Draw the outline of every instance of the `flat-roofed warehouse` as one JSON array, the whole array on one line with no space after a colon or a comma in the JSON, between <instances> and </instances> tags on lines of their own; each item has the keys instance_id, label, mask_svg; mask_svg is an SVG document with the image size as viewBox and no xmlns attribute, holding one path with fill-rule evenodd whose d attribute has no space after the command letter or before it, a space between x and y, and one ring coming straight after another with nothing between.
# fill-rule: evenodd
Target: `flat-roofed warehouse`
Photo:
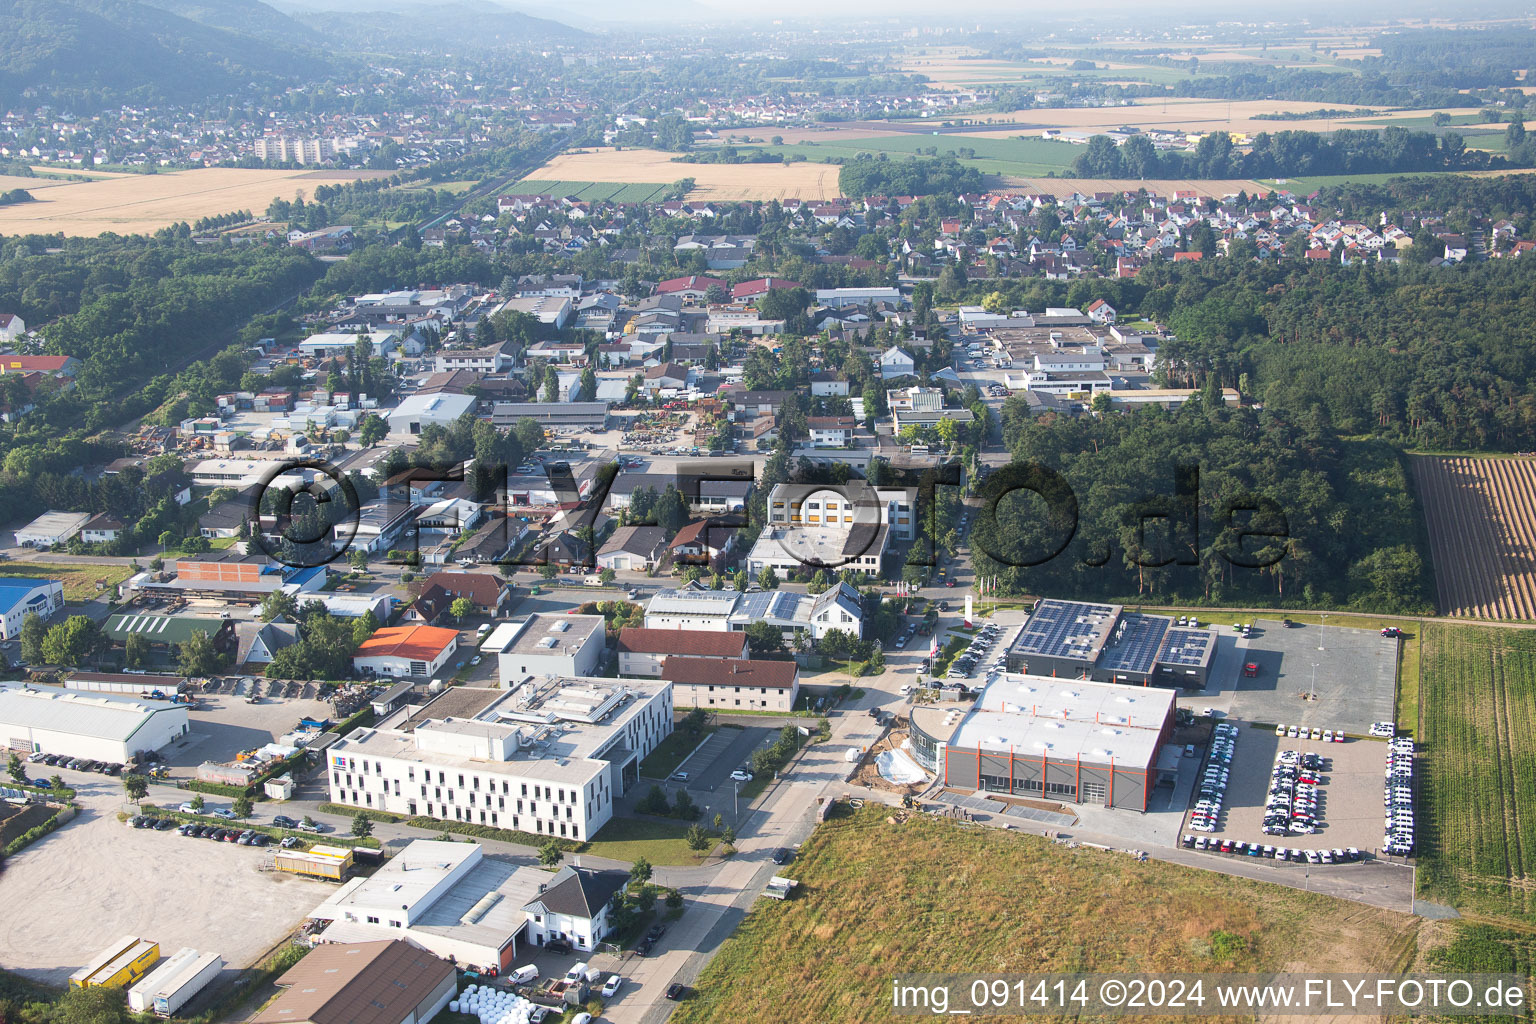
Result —
<instances>
[{"instance_id":1,"label":"flat-roofed warehouse","mask_svg":"<svg viewBox=\"0 0 1536 1024\"><path fill-rule=\"evenodd\" d=\"M495 402L491 407L491 425L501 428L512 426L526 417L543 426L560 426L599 430L607 429L609 404L605 401L586 401L582 402Z\"/></svg>"},{"instance_id":2,"label":"flat-roofed warehouse","mask_svg":"<svg viewBox=\"0 0 1536 1024\"><path fill-rule=\"evenodd\" d=\"M1127 611L1118 605L1064 601L1050 598L1040 600L1007 652L1005 666L1011 672L1141 685L1159 684L1204 689L1216 648L1215 631L1177 623L1172 617Z\"/></svg>"},{"instance_id":3,"label":"flat-roofed warehouse","mask_svg":"<svg viewBox=\"0 0 1536 1024\"><path fill-rule=\"evenodd\" d=\"M136 753L159 750L187 733L189 727L187 707L165 701L132 699L113 695L14 685L0 686L0 737L12 751L38 751L119 763L131 762Z\"/></svg>"},{"instance_id":4,"label":"flat-roofed warehouse","mask_svg":"<svg viewBox=\"0 0 1536 1024\"><path fill-rule=\"evenodd\" d=\"M1151 791L1157 785L1163 751L1173 727L1175 699L1172 690L1029 675L1000 674L980 692L974 704L943 702L914 706L910 720L911 753L921 766L938 773L948 788L1102 805L1145 812Z\"/></svg>"}]
</instances>

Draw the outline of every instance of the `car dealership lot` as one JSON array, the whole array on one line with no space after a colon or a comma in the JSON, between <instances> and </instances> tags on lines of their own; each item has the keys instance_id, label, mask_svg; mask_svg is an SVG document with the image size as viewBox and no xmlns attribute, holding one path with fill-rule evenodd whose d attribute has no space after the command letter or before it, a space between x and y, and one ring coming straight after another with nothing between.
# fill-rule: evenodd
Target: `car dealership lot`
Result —
<instances>
[{"instance_id":1,"label":"car dealership lot","mask_svg":"<svg viewBox=\"0 0 1536 1024\"><path fill-rule=\"evenodd\" d=\"M1213 832L1192 834L1294 848L1312 849L1356 847L1362 851L1374 851L1380 846L1382 835L1382 790L1384 745L1377 741L1354 739L1340 743L1276 737L1274 729L1242 724L1229 772L1222 813ZM1318 789L1316 832L1309 834L1274 836L1261 831L1276 757L1281 750L1315 753L1325 759ZM1192 832L1186 819L1185 833Z\"/></svg>"}]
</instances>

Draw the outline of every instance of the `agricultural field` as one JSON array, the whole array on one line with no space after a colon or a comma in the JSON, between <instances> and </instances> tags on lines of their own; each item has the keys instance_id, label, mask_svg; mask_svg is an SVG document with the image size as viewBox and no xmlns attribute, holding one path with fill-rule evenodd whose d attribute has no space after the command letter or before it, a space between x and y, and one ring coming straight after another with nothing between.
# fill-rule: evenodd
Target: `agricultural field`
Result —
<instances>
[{"instance_id":1,"label":"agricultural field","mask_svg":"<svg viewBox=\"0 0 1536 1024\"><path fill-rule=\"evenodd\" d=\"M1110 130L1124 125L1146 129L1156 128L1194 132L1226 131L1251 134L1289 130L1329 131L1344 128L1375 127L1426 118L1436 112L1430 109L1402 110L1384 114L1361 106L1361 118L1282 120L1254 119L1257 114L1306 113L1324 107L1348 109L1348 104L1321 103L1314 101L1223 100L1172 98L1142 98L1127 106L1084 108L1036 108L976 116L966 119L976 127L965 134L978 136L1019 134L1019 129L987 129L985 123L1018 124L1080 132Z\"/></svg>"},{"instance_id":2,"label":"agricultural field","mask_svg":"<svg viewBox=\"0 0 1536 1024\"><path fill-rule=\"evenodd\" d=\"M1424 627L1418 740L1423 751L1419 759L1419 890L1422 897L1490 916L1536 919L1536 631L1431 623Z\"/></svg>"},{"instance_id":3,"label":"agricultural field","mask_svg":"<svg viewBox=\"0 0 1536 1024\"><path fill-rule=\"evenodd\" d=\"M510 194L546 194L589 201L609 201L621 203L661 202L671 186L649 183L642 184L615 182L559 181L525 179L515 183L504 191Z\"/></svg>"},{"instance_id":4,"label":"agricultural field","mask_svg":"<svg viewBox=\"0 0 1536 1024\"><path fill-rule=\"evenodd\" d=\"M261 215L274 198L312 192L316 185L354 180L379 173L368 171L336 171L205 168L149 174L116 174L85 182L22 178L5 178L31 193L36 202L0 207L0 235L46 233L92 237L107 232L123 234L150 233L171 224L246 209Z\"/></svg>"},{"instance_id":5,"label":"agricultural field","mask_svg":"<svg viewBox=\"0 0 1536 1024\"><path fill-rule=\"evenodd\" d=\"M1410 958L1418 921L1407 914L1350 903L1325 896L1089 848L1069 849L1038 837L921 816L888 825L884 806L829 820L804 844L790 875L801 882L801 892L783 904L760 900L698 978L696 993L673 1014L675 1024L709 1024L764 1019L762 1006L774 1006L773 1018L834 1024L888 1020L891 974L904 971L943 972L1159 971L1394 970Z\"/></svg>"},{"instance_id":6,"label":"agricultural field","mask_svg":"<svg viewBox=\"0 0 1536 1024\"><path fill-rule=\"evenodd\" d=\"M974 156L962 158L961 162L988 174L1011 176L1037 176L1068 171L1082 149L1072 144L1035 137L975 138L904 133L858 139L842 140L835 136L825 141L805 141L792 144L749 147L778 155L803 156L807 161L852 160L863 154L886 153L899 160L922 150L936 149L939 156L958 156L961 149L973 150Z\"/></svg>"},{"instance_id":7,"label":"agricultural field","mask_svg":"<svg viewBox=\"0 0 1536 1024\"><path fill-rule=\"evenodd\" d=\"M125 564L89 563L83 562L32 564L6 561L0 563L0 577L42 577L59 580L63 583L65 600L72 604L80 604L102 597L115 598L117 586L128 579L133 571Z\"/></svg>"},{"instance_id":8,"label":"agricultural field","mask_svg":"<svg viewBox=\"0 0 1536 1024\"><path fill-rule=\"evenodd\" d=\"M1498 458L1419 456L1411 460L1415 482L1425 511L1435 578L1437 606L1442 614L1472 618L1536 620L1536 460L1522 457Z\"/></svg>"},{"instance_id":9,"label":"agricultural field","mask_svg":"<svg viewBox=\"0 0 1536 1024\"><path fill-rule=\"evenodd\" d=\"M1038 178L1005 176L998 191L1037 194L1048 194L1062 199L1078 193L1090 196L1097 192L1136 191L1142 189L1161 196L1171 196L1178 191L1190 191L1201 197L1219 198L1245 191L1250 195L1267 191L1260 183L1247 179L1095 179L1073 178Z\"/></svg>"},{"instance_id":10,"label":"agricultural field","mask_svg":"<svg viewBox=\"0 0 1536 1024\"><path fill-rule=\"evenodd\" d=\"M761 200L795 198L807 200L835 199L840 195L837 168L822 164L705 164L673 162L673 154L654 150L598 148L561 154L528 175L527 181L587 183L646 183L668 185L685 178L694 178L695 186L688 197L695 200Z\"/></svg>"}]
</instances>

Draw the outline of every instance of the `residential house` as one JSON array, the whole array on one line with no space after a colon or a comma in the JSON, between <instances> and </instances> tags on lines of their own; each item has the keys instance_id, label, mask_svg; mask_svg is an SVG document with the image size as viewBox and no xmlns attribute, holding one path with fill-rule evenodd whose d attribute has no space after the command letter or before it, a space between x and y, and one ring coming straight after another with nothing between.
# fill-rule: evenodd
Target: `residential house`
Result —
<instances>
[{"instance_id":1,"label":"residential house","mask_svg":"<svg viewBox=\"0 0 1536 1024\"><path fill-rule=\"evenodd\" d=\"M915 374L915 361L911 355L895 345L882 352L879 358L879 365L882 378L889 379Z\"/></svg>"},{"instance_id":2,"label":"residential house","mask_svg":"<svg viewBox=\"0 0 1536 1024\"><path fill-rule=\"evenodd\" d=\"M81 540L86 543L103 543L117 540L125 528L123 523L108 513L99 513L86 522L82 527L80 533Z\"/></svg>"},{"instance_id":3,"label":"residential house","mask_svg":"<svg viewBox=\"0 0 1536 1024\"><path fill-rule=\"evenodd\" d=\"M453 603L460 598L467 599L472 605L471 614L495 617L503 614L513 595L512 587L495 574L474 572L440 571L426 578L415 601L409 607L402 618L406 621L435 624L445 615L450 614Z\"/></svg>"},{"instance_id":4,"label":"residential house","mask_svg":"<svg viewBox=\"0 0 1536 1024\"><path fill-rule=\"evenodd\" d=\"M299 641L299 630L296 624L285 622L240 621L235 624L236 650L234 660L234 667L249 665L264 665L271 662L278 651Z\"/></svg>"},{"instance_id":5,"label":"residential house","mask_svg":"<svg viewBox=\"0 0 1536 1024\"><path fill-rule=\"evenodd\" d=\"M597 564L600 568L618 571L648 571L660 562L668 546L664 532L661 527L640 525L619 527L599 550L597 556Z\"/></svg>"},{"instance_id":6,"label":"residential house","mask_svg":"<svg viewBox=\"0 0 1536 1024\"><path fill-rule=\"evenodd\" d=\"M807 421L810 443L813 447L844 448L851 446L856 425L855 419L851 416L824 416L820 417L809 417Z\"/></svg>"},{"instance_id":7,"label":"residential house","mask_svg":"<svg viewBox=\"0 0 1536 1024\"><path fill-rule=\"evenodd\" d=\"M661 678L672 681L675 707L692 706L728 712L735 709L792 711L798 694L798 668L794 660L694 657L666 657L662 665Z\"/></svg>"},{"instance_id":8,"label":"residential house","mask_svg":"<svg viewBox=\"0 0 1536 1024\"><path fill-rule=\"evenodd\" d=\"M736 538L743 524L741 517L728 515L697 520L684 526L671 541L669 547L675 564L700 565L719 570L727 555L734 549Z\"/></svg>"},{"instance_id":9,"label":"residential house","mask_svg":"<svg viewBox=\"0 0 1536 1024\"><path fill-rule=\"evenodd\" d=\"M672 659L744 659L750 655L745 634L701 629L626 627L620 631L617 644L620 676L661 677L664 660Z\"/></svg>"},{"instance_id":10,"label":"residential house","mask_svg":"<svg viewBox=\"0 0 1536 1024\"><path fill-rule=\"evenodd\" d=\"M698 275L663 280L657 284L654 293L658 296L675 296L693 302L703 302L707 297L708 292L713 286L728 292L728 286L724 280Z\"/></svg>"},{"instance_id":11,"label":"residential house","mask_svg":"<svg viewBox=\"0 0 1536 1024\"><path fill-rule=\"evenodd\" d=\"M850 392L848 380L842 374L835 371L822 370L812 374L810 378L811 393L813 397L839 397L848 396Z\"/></svg>"},{"instance_id":12,"label":"residential house","mask_svg":"<svg viewBox=\"0 0 1536 1024\"><path fill-rule=\"evenodd\" d=\"M24 320L18 315L11 313L0 313L0 343L12 343L19 339L27 330Z\"/></svg>"}]
</instances>

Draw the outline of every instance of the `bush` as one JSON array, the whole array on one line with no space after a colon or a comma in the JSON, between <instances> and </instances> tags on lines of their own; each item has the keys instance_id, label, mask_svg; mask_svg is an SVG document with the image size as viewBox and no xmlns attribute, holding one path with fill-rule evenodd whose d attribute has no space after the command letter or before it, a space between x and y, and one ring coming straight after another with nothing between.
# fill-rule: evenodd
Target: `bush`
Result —
<instances>
[{"instance_id":1,"label":"bush","mask_svg":"<svg viewBox=\"0 0 1536 1024\"><path fill-rule=\"evenodd\" d=\"M8 858L23 849L27 846L57 829L60 825L59 817L56 813L43 823L29 830L9 842L4 849L4 856Z\"/></svg>"}]
</instances>

